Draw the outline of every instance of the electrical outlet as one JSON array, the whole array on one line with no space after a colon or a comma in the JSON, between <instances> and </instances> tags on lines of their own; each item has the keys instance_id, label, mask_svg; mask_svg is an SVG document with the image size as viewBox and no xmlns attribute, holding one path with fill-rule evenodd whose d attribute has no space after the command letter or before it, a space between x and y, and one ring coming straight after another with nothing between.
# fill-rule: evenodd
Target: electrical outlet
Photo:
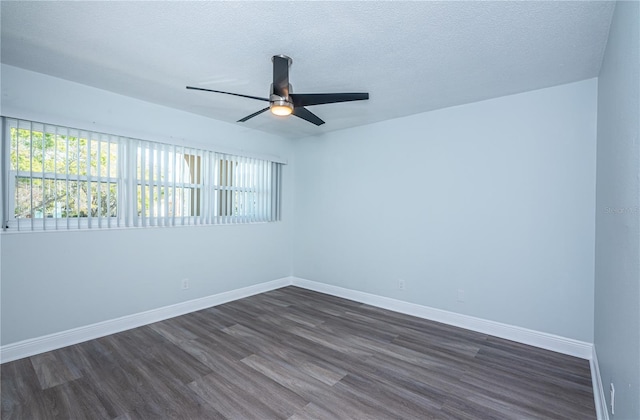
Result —
<instances>
[{"instance_id":1,"label":"electrical outlet","mask_svg":"<svg viewBox=\"0 0 640 420\"><path fill-rule=\"evenodd\" d=\"M401 290L405 290L405 283L404 279L398 279L398 288Z\"/></svg>"},{"instance_id":2,"label":"electrical outlet","mask_svg":"<svg viewBox=\"0 0 640 420\"><path fill-rule=\"evenodd\" d=\"M189 279L187 278L185 278L181 280L181 287L184 291L185 290L189 288Z\"/></svg>"},{"instance_id":3,"label":"electrical outlet","mask_svg":"<svg viewBox=\"0 0 640 420\"><path fill-rule=\"evenodd\" d=\"M465 293L464 289L458 289L457 297L457 301L460 302L464 302L465 300Z\"/></svg>"},{"instance_id":4,"label":"electrical outlet","mask_svg":"<svg viewBox=\"0 0 640 420\"><path fill-rule=\"evenodd\" d=\"M610 383L610 399L611 413L612 415L615 414L615 388L613 383Z\"/></svg>"}]
</instances>

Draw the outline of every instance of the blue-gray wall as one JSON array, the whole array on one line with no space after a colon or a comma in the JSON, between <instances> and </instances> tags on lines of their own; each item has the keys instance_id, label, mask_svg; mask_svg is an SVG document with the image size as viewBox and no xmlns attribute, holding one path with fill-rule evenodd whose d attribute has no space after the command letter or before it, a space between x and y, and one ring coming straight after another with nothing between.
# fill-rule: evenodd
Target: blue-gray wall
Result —
<instances>
[{"instance_id":1,"label":"blue-gray wall","mask_svg":"<svg viewBox=\"0 0 640 420\"><path fill-rule=\"evenodd\" d=\"M609 411L609 384L614 383L616 391L616 407L613 419L640 419L640 197L640 146L639 98L640 2L617 2L608 42L599 78L598 100L596 237L594 334L596 350Z\"/></svg>"},{"instance_id":2,"label":"blue-gray wall","mask_svg":"<svg viewBox=\"0 0 640 420\"><path fill-rule=\"evenodd\" d=\"M588 342L593 340L594 239L597 80L590 80L434 111L300 140L296 145L295 183L294 272L298 277ZM464 302L458 302L458 289L464 290ZM398 289L398 279L405 280L406 289Z\"/></svg>"}]
</instances>

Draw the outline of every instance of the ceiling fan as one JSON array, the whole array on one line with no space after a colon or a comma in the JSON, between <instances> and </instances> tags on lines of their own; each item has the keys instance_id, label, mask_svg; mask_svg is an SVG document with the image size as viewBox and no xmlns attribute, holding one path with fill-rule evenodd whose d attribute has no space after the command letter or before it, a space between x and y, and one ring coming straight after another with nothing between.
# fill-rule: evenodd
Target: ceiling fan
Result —
<instances>
[{"instance_id":1,"label":"ceiling fan","mask_svg":"<svg viewBox=\"0 0 640 420\"><path fill-rule=\"evenodd\" d=\"M289 82L289 68L292 63L292 59L284 55L276 55L272 57L273 67L273 82L271 86L270 94L269 98L258 97L190 86L185 87L188 89L219 93L269 102L269 106L245 117L236 122L244 122L270 109L274 115L283 116L294 115L318 126L326 123L304 106L363 100L369 100L369 93L306 93L304 94L292 93L292 88Z\"/></svg>"}]
</instances>

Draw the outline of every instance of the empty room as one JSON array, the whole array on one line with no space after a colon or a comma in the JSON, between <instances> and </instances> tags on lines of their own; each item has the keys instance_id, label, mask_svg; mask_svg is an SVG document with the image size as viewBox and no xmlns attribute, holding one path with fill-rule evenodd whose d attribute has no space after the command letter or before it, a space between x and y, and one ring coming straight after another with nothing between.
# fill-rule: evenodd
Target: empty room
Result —
<instances>
[{"instance_id":1,"label":"empty room","mask_svg":"<svg viewBox=\"0 0 640 420\"><path fill-rule=\"evenodd\" d=\"M638 1L338 1L332 2L104 1L34 2L0 1L1 97L0 368L1 419L589 419L640 420L640 5Z\"/></svg>"}]
</instances>

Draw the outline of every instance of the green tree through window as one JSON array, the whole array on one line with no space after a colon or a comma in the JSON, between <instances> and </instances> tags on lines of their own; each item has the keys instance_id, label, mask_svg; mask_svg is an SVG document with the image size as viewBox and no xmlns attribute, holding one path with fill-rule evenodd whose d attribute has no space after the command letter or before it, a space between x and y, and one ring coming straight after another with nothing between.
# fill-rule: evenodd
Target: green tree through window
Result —
<instances>
[{"instance_id":1,"label":"green tree through window","mask_svg":"<svg viewBox=\"0 0 640 420\"><path fill-rule=\"evenodd\" d=\"M29 128L10 127L10 167L15 179L14 218L45 218L92 217L116 217L118 213L118 185L117 181L118 161L118 142L110 138L104 139L82 136L82 132L66 131L60 134L54 127L49 132L46 126Z\"/></svg>"}]
</instances>

